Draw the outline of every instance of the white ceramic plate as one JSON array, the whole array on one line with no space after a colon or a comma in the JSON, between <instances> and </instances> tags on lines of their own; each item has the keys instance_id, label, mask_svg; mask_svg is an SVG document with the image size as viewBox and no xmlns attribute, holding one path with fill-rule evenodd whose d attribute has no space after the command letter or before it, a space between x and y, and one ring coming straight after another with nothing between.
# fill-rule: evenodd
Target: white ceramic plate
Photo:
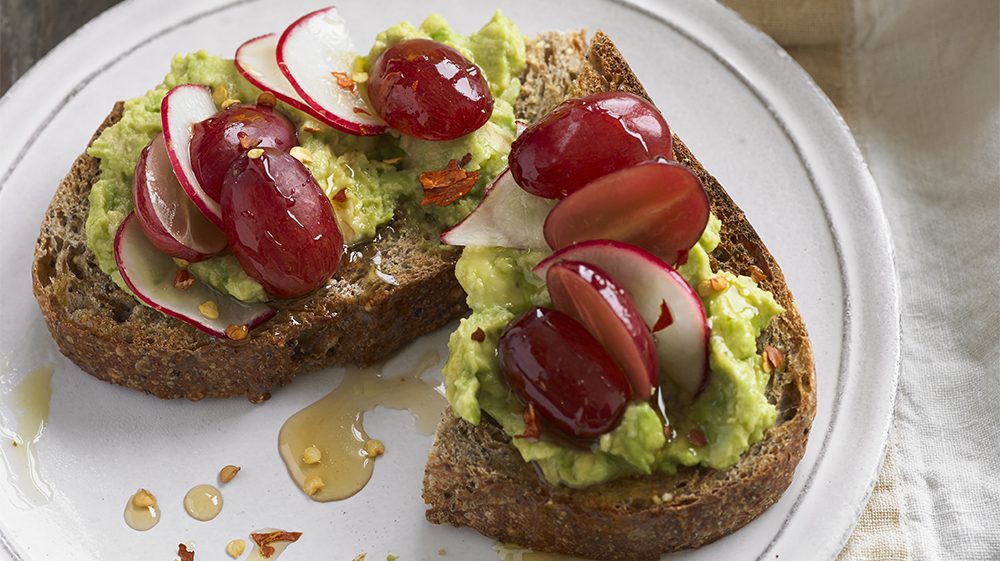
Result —
<instances>
[{"instance_id":1,"label":"white ceramic plate","mask_svg":"<svg viewBox=\"0 0 1000 561\"><path fill-rule=\"evenodd\" d=\"M359 495L339 503L318 504L305 499L288 478L275 446L278 429L289 415L333 388L343 375L338 369L305 376L260 407L243 401L165 402L95 380L58 355L31 295L29 268L40 219L55 187L116 100L136 96L160 80L174 53L202 49L229 57L244 39L276 30L321 3L208 0L131 0L119 5L73 35L28 73L0 102L0 117L5 135L0 154L0 263L4 264L0 310L0 389L7 423L18 418L9 392L28 371L48 363L56 367L49 420L39 443L38 471L54 492L49 504L25 510L5 478L0 484L0 557L28 560L92 558L98 560L172 559L179 541L196 541L201 558L221 559L226 541L265 525L303 531L305 537L285 554L284 560L349 559L366 550L370 558L435 559L440 547L454 560L494 560L493 543L474 532L425 523L419 485L430 438L416 434L407 413L378 410L368 416L368 432L385 440L390 453L378 461L373 481ZM685 559L833 559L850 533L878 471L893 408L899 357L897 287L888 232L873 182L843 120L809 78L776 44L718 4L696 0L655 3L641 0L494 1L528 33L582 26L604 29L614 38L672 125L746 212L782 266L807 323L816 352L819 407L807 453L783 499L746 528L700 550L676 555ZM488 19L495 3L397 2L344 1L340 6L358 46L368 46L377 31L404 19L416 21L439 10L461 31L471 32ZM213 481L220 465L239 463L245 470L227 490L223 515L209 523L194 522L180 510L181 496L193 484ZM155 489L163 506L163 522L147 534L131 531L122 522L123 502L140 485ZM405 362L431 347L444 351L445 332L417 342Z\"/></svg>"}]
</instances>

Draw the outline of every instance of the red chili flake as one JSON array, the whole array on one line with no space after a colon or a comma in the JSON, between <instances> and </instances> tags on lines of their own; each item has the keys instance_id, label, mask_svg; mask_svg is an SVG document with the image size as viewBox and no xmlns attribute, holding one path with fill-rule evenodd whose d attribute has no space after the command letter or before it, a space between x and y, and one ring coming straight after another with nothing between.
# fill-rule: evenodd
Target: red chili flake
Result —
<instances>
[{"instance_id":1,"label":"red chili flake","mask_svg":"<svg viewBox=\"0 0 1000 561\"><path fill-rule=\"evenodd\" d=\"M472 158L472 154L467 152L461 159L459 162L459 166L464 168L465 166L469 164Z\"/></svg>"},{"instance_id":2,"label":"red chili flake","mask_svg":"<svg viewBox=\"0 0 1000 561\"><path fill-rule=\"evenodd\" d=\"M482 328L477 328L471 335L471 339L476 342L482 342L486 339L486 335Z\"/></svg>"},{"instance_id":3,"label":"red chili flake","mask_svg":"<svg viewBox=\"0 0 1000 561\"><path fill-rule=\"evenodd\" d=\"M192 287L195 281L195 280L185 268L178 268L175 274L174 283L174 287L180 290L186 290Z\"/></svg>"},{"instance_id":4,"label":"red chili flake","mask_svg":"<svg viewBox=\"0 0 1000 561\"><path fill-rule=\"evenodd\" d=\"M276 531L268 533L251 533L250 537L259 547L261 556L266 559L271 557L275 551L274 547L269 544L276 542L296 542L302 534L301 532L294 532Z\"/></svg>"},{"instance_id":5,"label":"red chili flake","mask_svg":"<svg viewBox=\"0 0 1000 561\"><path fill-rule=\"evenodd\" d=\"M456 160L451 159L445 169L424 172L420 174L419 180L424 190L424 197L420 205L434 204L441 206L448 206L469 192L478 180L480 175L478 171L468 172L460 168Z\"/></svg>"},{"instance_id":6,"label":"red chili flake","mask_svg":"<svg viewBox=\"0 0 1000 561\"><path fill-rule=\"evenodd\" d=\"M674 431L670 425L669 424L665 424L663 428L663 433L667 440L669 440L673 439L675 435Z\"/></svg>"},{"instance_id":7,"label":"red chili flake","mask_svg":"<svg viewBox=\"0 0 1000 561\"><path fill-rule=\"evenodd\" d=\"M353 79L343 72L333 71L335 72L331 72L332 76L336 79L338 86L346 90L354 92L356 84Z\"/></svg>"},{"instance_id":8,"label":"red chili flake","mask_svg":"<svg viewBox=\"0 0 1000 561\"><path fill-rule=\"evenodd\" d=\"M540 437L541 433L541 429L539 420L533 404L529 403L523 414L523 419L525 423L525 432L519 435L515 435L515 438L527 438L536 439Z\"/></svg>"},{"instance_id":9,"label":"red chili flake","mask_svg":"<svg viewBox=\"0 0 1000 561\"><path fill-rule=\"evenodd\" d=\"M763 354L764 358L765 371L778 370L784 365L784 353L771 345L765 345Z\"/></svg>"},{"instance_id":10,"label":"red chili flake","mask_svg":"<svg viewBox=\"0 0 1000 561\"><path fill-rule=\"evenodd\" d=\"M241 147L247 150L257 147L261 143L261 139L252 140L247 133L243 131L239 131L237 134Z\"/></svg>"},{"instance_id":11,"label":"red chili flake","mask_svg":"<svg viewBox=\"0 0 1000 561\"><path fill-rule=\"evenodd\" d=\"M358 114L369 115L370 115L370 113L364 109L359 107L353 107L352 109L354 113Z\"/></svg>"},{"instance_id":12,"label":"red chili flake","mask_svg":"<svg viewBox=\"0 0 1000 561\"><path fill-rule=\"evenodd\" d=\"M337 193L333 195L332 200L341 203L346 202L347 198L347 188L345 187L340 189Z\"/></svg>"},{"instance_id":13,"label":"red chili flake","mask_svg":"<svg viewBox=\"0 0 1000 561\"><path fill-rule=\"evenodd\" d=\"M178 555L181 561L194 561L194 551L189 551L184 543L178 544Z\"/></svg>"},{"instance_id":14,"label":"red chili flake","mask_svg":"<svg viewBox=\"0 0 1000 561\"><path fill-rule=\"evenodd\" d=\"M664 300L661 300L660 311L660 315L653 327L652 332L656 333L672 325L673 321L672 315L668 306Z\"/></svg>"},{"instance_id":15,"label":"red chili flake","mask_svg":"<svg viewBox=\"0 0 1000 561\"><path fill-rule=\"evenodd\" d=\"M687 436L689 441L696 447L702 447L707 445L707 440L703 432L699 429L695 428L690 430Z\"/></svg>"}]
</instances>

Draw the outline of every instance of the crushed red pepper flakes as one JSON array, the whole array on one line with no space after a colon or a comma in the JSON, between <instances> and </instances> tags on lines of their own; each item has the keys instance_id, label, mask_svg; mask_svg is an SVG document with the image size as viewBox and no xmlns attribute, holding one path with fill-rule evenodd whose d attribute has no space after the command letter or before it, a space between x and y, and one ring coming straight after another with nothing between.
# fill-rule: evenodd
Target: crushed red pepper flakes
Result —
<instances>
[{"instance_id":1,"label":"crushed red pepper flakes","mask_svg":"<svg viewBox=\"0 0 1000 561\"><path fill-rule=\"evenodd\" d=\"M228 338L235 341L239 341L245 339L248 334L248 326L244 325L231 324L226 327L225 333Z\"/></svg>"},{"instance_id":2,"label":"crushed red pepper flakes","mask_svg":"<svg viewBox=\"0 0 1000 561\"><path fill-rule=\"evenodd\" d=\"M459 162L459 166L464 168L467 165L471 162L472 157L471 153L467 152L461 159Z\"/></svg>"},{"instance_id":3,"label":"crushed red pepper flakes","mask_svg":"<svg viewBox=\"0 0 1000 561\"><path fill-rule=\"evenodd\" d=\"M755 283L759 283L768 278L766 274L759 268L755 266L751 266L750 273L751 271L751 278Z\"/></svg>"},{"instance_id":4,"label":"crushed red pepper flakes","mask_svg":"<svg viewBox=\"0 0 1000 561\"><path fill-rule=\"evenodd\" d=\"M698 447L702 447L707 445L707 440L703 432L699 429L695 428L690 430L688 434L688 439L694 446Z\"/></svg>"},{"instance_id":5,"label":"crushed red pepper flakes","mask_svg":"<svg viewBox=\"0 0 1000 561\"><path fill-rule=\"evenodd\" d=\"M347 198L347 187L343 187L330 199L336 202L342 203L346 202Z\"/></svg>"},{"instance_id":6,"label":"crushed red pepper flakes","mask_svg":"<svg viewBox=\"0 0 1000 561\"><path fill-rule=\"evenodd\" d=\"M276 106L277 102L276 96L271 92L263 92L258 96L256 104L265 107L272 108Z\"/></svg>"},{"instance_id":7,"label":"crushed red pepper flakes","mask_svg":"<svg viewBox=\"0 0 1000 561\"><path fill-rule=\"evenodd\" d=\"M445 169L424 172L420 174L419 180L424 190L424 197L420 205L434 204L441 206L448 206L469 192L478 180L480 175L478 171L468 172L460 167L455 159L451 159Z\"/></svg>"},{"instance_id":8,"label":"crushed red pepper flakes","mask_svg":"<svg viewBox=\"0 0 1000 561\"><path fill-rule=\"evenodd\" d=\"M174 282L173 283L174 287L180 290L187 290L192 287L195 282L194 277L184 268L178 268L175 274Z\"/></svg>"},{"instance_id":9,"label":"crushed red pepper flakes","mask_svg":"<svg viewBox=\"0 0 1000 561\"><path fill-rule=\"evenodd\" d=\"M664 300L661 300L660 309L660 315L652 328L652 332L655 333L660 331L672 325L673 321L672 315L668 306Z\"/></svg>"},{"instance_id":10,"label":"crushed red pepper flakes","mask_svg":"<svg viewBox=\"0 0 1000 561\"><path fill-rule=\"evenodd\" d=\"M237 134L241 147L247 150L255 148L261 143L261 139L254 140L250 138L248 134L243 131L239 131Z\"/></svg>"},{"instance_id":11,"label":"crushed red pepper flakes","mask_svg":"<svg viewBox=\"0 0 1000 561\"><path fill-rule=\"evenodd\" d=\"M674 430L669 424L665 424L663 428L663 433L667 440L671 440L674 438L675 434Z\"/></svg>"},{"instance_id":12,"label":"crushed red pepper flakes","mask_svg":"<svg viewBox=\"0 0 1000 561\"><path fill-rule=\"evenodd\" d=\"M343 72L335 71L331 73L336 80L338 85L345 90L354 91L356 85L353 79Z\"/></svg>"},{"instance_id":13,"label":"crushed red pepper flakes","mask_svg":"<svg viewBox=\"0 0 1000 561\"><path fill-rule=\"evenodd\" d=\"M185 544L182 543L178 545L178 556L180 557L180 561L194 561L195 556L194 551L188 550Z\"/></svg>"},{"instance_id":14,"label":"crushed red pepper flakes","mask_svg":"<svg viewBox=\"0 0 1000 561\"><path fill-rule=\"evenodd\" d=\"M486 335L482 328L477 328L471 335L471 340L478 342L482 342L486 339Z\"/></svg>"},{"instance_id":15,"label":"crushed red pepper flakes","mask_svg":"<svg viewBox=\"0 0 1000 561\"><path fill-rule=\"evenodd\" d=\"M523 413L523 419L525 423L525 432L519 435L515 435L515 438L527 438L536 439L541 436L541 429L539 420L533 404L529 403Z\"/></svg>"},{"instance_id":16,"label":"crushed red pepper flakes","mask_svg":"<svg viewBox=\"0 0 1000 561\"><path fill-rule=\"evenodd\" d=\"M769 372L780 369L784 363L784 353L771 345L765 345L763 355L763 364L765 372Z\"/></svg>"},{"instance_id":17,"label":"crushed red pepper flakes","mask_svg":"<svg viewBox=\"0 0 1000 561\"><path fill-rule=\"evenodd\" d=\"M266 559L271 557L275 553L275 548L269 544L276 542L295 542L301 537L302 533L298 532L275 531L268 533L251 533L249 537L259 546L261 556Z\"/></svg>"}]
</instances>

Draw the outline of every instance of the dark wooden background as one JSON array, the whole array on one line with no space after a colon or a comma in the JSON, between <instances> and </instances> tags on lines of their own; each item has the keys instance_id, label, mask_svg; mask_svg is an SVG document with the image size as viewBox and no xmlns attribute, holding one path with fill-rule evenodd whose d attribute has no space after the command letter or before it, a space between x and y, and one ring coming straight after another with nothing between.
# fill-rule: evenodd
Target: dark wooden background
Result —
<instances>
[{"instance_id":1,"label":"dark wooden background","mask_svg":"<svg viewBox=\"0 0 1000 561\"><path fill-rule=\"evenodd\" d=\"M0 95L7 91L12 84L36 62L63 39L88 21L121 0L0 0Z\"/></svg>"}]
</instances>

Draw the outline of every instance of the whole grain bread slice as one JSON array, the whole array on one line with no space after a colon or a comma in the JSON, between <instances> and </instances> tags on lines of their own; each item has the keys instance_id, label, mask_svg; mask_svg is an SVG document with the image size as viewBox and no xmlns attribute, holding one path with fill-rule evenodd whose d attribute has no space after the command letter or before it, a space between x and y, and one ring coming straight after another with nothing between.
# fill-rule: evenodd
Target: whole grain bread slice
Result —
<instances>
[{"instance_id":1,"label":"whole grain bread slice","mask_svg":"<svg viewBox=\"0 0 1000 561\"><path fill-rule=\"evenodd\" d=\"M750 447L738 464L726 470L683 468L675 475L660 474L622 479L582 489L551 486L542 481L534 468L525 463L504 432L488 419L476 427L446 412L437 432L426 466L423 491L428 521L470 527L491 538L537 550L611 561L658 559L664 553L704 545L745 525L778 500L788 486L804 452L816 406L813 355L804 324L779 267L741 210L675 135L674 158L696 172L710 195L712 210L723 222L722 242L712 255L713 266L757 278L787 311L774 319L758 341L760 349L769 344L785 352L784 366L772 374L767 397L780 411L775 426L768 430L763 440ZM563 93L573 96L619 89L649 98L645 90L609 37L598 31L587 50L578 54L583 67L574 86Z\"/></svg>"},{"instance_id":2,"label":"whole grain bread slice","mask_svg":"<svg viewBox=\"0 0 1000 561\"><path fill-rule=\"evenodd\" d=\"M288 383L296 374L336 364L366 365L378 362L413 339L437 329L467 312L464 293L455 277L454 266L459 251L439 245L437 238L414 228L387 226L374 241L349 252L330 285L303 298L274 301L278 314L241 341L221 340L143 306L101 271L86 243L85 224L89 209L88 195L99 174L99 161L85 153L79 156L58 188L43 219L32 268L33 290L49 329L63 354L85 371L103 380L149 393L161 398L201 398L244 395L256 403L268 398L273 388ZM563 92L574 83L582 65L577 52L587 41L582 31L569 34L544 34L526 45L534 61L547 54L556 65L528 68L518 106L520 118L528 118L557 101L553 92ZM123 104L118 102L90 141L122 117Z\"/></svg>"},{"instance_id":3,"label":"whole grain bread slice","mask_svg":"<svg viewBox=\"0 0 1000 561\"><path fill-rule=\"evenodd\" d=\"M43 219L33 261L33 290L51 333L63 353L85 371L98 378L165 398L186 397L193 400L244 395L256 403L267 399L272 388L288 383L296 374L333 364L368 364L376 362L418 336L433 331L464 312L463 292L454 277L455 252L438 246L438 241L414 229L383 228L376 240L347 254L331 284L307 297L273 302L277 315L240 342L216 338L144 306L120 288L99 268L92 252L87 248L84 224L89 210L88 195L99 174L99 161L85 153L78 157L57 191ZM93 137L121 118L123 106L119 101Z\"/></svg>"}]
</instances>

